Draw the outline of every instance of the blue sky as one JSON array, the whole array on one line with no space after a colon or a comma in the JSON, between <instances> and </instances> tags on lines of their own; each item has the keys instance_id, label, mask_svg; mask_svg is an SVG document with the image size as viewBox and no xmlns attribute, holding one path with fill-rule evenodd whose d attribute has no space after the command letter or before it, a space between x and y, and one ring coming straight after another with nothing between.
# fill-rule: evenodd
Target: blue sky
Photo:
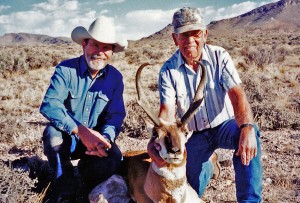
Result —
<instances>
[{"instance_id":1,"label":"blue sky","mask_svg":"<svg viewBox=\"0 0 300 203\"><path fill-rule=\"evenodd\" d=\"M135 40L148 36L162 29L170 23L175 10L184 6L199 7L202 11L206 23L208 24L212 21L217 20L234 17L242 14L258 7L262 5L278 1L279 0L251 0L247 1L237 0L191 0L187 1L179 0L25 0L0 0L0 35L7 33L16 33L23 32L35 34L44 34L55 37L61 36L70 37L71 31L78 26L85 26L87 29L94 19L102 15L114 18L117 26L118 32L128 39Z\"/></svg>"}]
</instances>

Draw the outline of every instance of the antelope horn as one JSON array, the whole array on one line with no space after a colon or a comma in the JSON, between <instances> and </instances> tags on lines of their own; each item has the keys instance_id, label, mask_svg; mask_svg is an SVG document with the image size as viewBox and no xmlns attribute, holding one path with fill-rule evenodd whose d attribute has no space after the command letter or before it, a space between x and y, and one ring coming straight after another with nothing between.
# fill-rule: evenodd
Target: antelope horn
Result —
<instances>
[{"instance_id":1,"label":"antelope horn","mask_svg":"<svg viewBox=\"0 0 300 203\"><path fill-rule=\"evenodd\" d=\"M187 125L190 120L194 115L196 112L198 108L201 104L204 98L204 93L203 93L206 81L206 71L204 65L199 61L197 61L201 67L202 73L201 80L196 91L193 101L190 106L186 113L182 116L181 120L182 126L183 126Z\"/></svg>"},{"instance_id":2,"label":"antelope horn","mask_svg":"<svg viewBox=\"0 0 300 203\"><path fill-rule=\"evenodd\" d=\"M148 116L156 126L159 126L160 124L158 117L157 117L149 106L148 102L144 100L145 97L144 92L141 87L141 85L140 76L143 69L145 67L152 64L148 63L143 63L138 69L136 75L136 88L138 96L138 98L137 103L141 106Z\"/></svg>"}]
</instances>

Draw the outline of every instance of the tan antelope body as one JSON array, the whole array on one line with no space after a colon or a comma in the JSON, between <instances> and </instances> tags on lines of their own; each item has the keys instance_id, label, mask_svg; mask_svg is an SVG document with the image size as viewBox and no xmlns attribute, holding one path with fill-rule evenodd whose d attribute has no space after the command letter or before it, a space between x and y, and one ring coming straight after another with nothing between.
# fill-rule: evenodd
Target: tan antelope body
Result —
<instances>
[{"instance_id":1,"label":"tan antelope body","mask_svg":"<svg viewBox=\"0 0 300 203\"><path fill-rule=\"evenodd\" d=\"M132 152L125 154L128 160L128 183L130 192L133 199L138 203L196 203L203 202L193 188L188 184L186 176L186 155L185 144L191 132L187 128L187 124L193 116L202 102L204 85L206 81L206 74L204 66L201 63L202 73L201 81L197 90L192 104L180 121L173 123L167 122L156 117L148 106L146 101L141 99L141 94L140 75L143 68L150 64L146 63L139 67L136 76L136 86L139 100L138 101L139 105L143 108L153 122L155 127L148 128L150 133L155 140L161 147L159 154L166 162L166 165L160 168L156 166L155 162L151 162L149 156L146 151Z\"/></svg>"}]
</instances>

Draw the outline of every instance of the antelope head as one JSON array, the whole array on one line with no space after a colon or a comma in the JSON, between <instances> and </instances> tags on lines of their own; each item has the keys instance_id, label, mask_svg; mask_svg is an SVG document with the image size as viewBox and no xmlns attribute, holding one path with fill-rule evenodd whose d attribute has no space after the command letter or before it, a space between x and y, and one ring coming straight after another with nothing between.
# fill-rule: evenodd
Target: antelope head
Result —
<instances>
[{"instance_id":1,"label":"antelope head","mask_svg":"<svg viewBox=\"0 0 300 203\"><path fill-rule=\"evenodd\" d=\"M146 63L142 64L139 68L136 74L136 86L138 97L138 103L143 109L154 124L154 126L150 128L149 132L154 139L156 143L160 144L161 148L159 152L160 156L168 163L178 165L182 163L185 159L185 144L192 132L188 130L187 124L197 111L203 100L204 96L203 92L206 80L206 72L205 68L202 63L199 63L202 69L202 76L194 98L189 108L183 116L180 121L176 121L175 123L165 121L154 114L147 101L141 87L140 75L144 67L152 64Z\"/></svg>"}]
</instances>

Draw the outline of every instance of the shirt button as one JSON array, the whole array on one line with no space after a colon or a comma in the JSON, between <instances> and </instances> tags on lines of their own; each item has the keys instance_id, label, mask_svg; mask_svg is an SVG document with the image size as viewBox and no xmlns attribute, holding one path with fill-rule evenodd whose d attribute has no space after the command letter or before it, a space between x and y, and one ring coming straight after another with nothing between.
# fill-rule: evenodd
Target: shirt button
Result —
<instances>
[{"instance_id":1,"label":"shirt button","mask_svg":"<svg viewBox=\"0 0 300 203\"><path fill-rule=\"evenodd\" d=\"M88 107L87 109L86 107L86 111L89 111Z\"/></svg>"},{"instance_id":2,"label":"shirt button","mask_svg":"<svg viewBox=\"0 0 300 203\"><path fill-rule=\"evenodd\" d=\"M91 96L92 95L88 95L89 99Z\"/></svg>"},{"instance_id":3,"label":"shirt button","mask_svg":"<svg viewBox=\"0 0 300 203\"><path fill-rule=\"evenodd\" d=\"M87 124L86 120L85 122L84 120L84 124Z\"/></svg>"}]
</instances>

